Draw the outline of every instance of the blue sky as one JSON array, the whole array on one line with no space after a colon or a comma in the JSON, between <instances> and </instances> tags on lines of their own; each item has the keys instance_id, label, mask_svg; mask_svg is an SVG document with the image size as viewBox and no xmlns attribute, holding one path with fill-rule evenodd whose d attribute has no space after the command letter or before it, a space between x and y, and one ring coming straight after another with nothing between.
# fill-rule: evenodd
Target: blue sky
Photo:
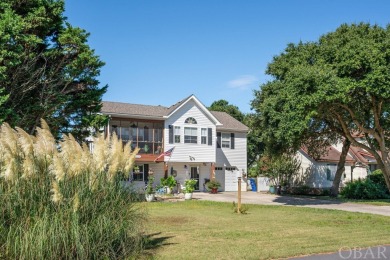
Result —
<instances>
[{"instance_id":1,"label":"blue sky","mask_svg":"<svg viewBox=\"0 0 390 260\"><path fill-rule=\"evenodd\" d=\"M323 34L333 31L342 23L370 22L384 27L389 23L390 1L370 0L282 0L267 1L255 0L236 1L224 0L162 0L158 1L138 0L66 0L66 14L69 22L90 32L89 44L106 64L102 69L99 79L102 85L108 84L109 88L102 100L142 104L169 106L193 93L207 106L218 99L224 99L237 106L245 113L250 112L250 102L253 98L253 91L270 78L264 74L268 63L272 61L273 56L280 54L289 43L315 41Z\"/></svg>"}]
</instances>

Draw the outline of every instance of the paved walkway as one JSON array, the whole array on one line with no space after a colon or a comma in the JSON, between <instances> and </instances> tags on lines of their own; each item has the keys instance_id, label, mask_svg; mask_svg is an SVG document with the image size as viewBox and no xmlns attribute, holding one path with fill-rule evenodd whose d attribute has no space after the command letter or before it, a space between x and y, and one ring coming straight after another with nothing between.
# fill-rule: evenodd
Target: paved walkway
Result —
<instances>
[{"instance_id":1,"label":"paved walkway","mask_svg":"<svg viewBox=\"0 0 390 260\"><path fill-rule=\"evenodd\" d=\"M253 192L242 192L242 204L279 205L318 208L331 209L365 213L377 214L379 215L390 216L390 206L377 206L365 204L348 203L330 200L324 200L308 198L298 197L282 196ZM193 199L227 202L237 202L237 192L221 192L217 194L212 194L204 192L193 193Z\"/></svg>"}]
</instances>

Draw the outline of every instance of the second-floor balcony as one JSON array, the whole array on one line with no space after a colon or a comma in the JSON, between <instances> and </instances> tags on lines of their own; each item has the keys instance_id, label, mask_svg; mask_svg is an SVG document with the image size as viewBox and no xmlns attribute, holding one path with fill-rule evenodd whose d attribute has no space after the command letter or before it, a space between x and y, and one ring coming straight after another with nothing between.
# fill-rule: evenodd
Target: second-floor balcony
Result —
<instances>
[{"instance_id":1,"label":"second-floor balcony","mask_svg":"<svg viewBox=\"0 0 390 260\"><path fill-rule=\"evenodd\" d=\"M132 149L139 147L140 149L140 154L154 154L158 155L162 152L163 148L163 123L158 121L154 122L137 120L138 121L114 119L110 121L109 126L108 132L111 134L115 132L119 138L121 138L124 143L131 142Z\"/></svg>"}]
</instances>

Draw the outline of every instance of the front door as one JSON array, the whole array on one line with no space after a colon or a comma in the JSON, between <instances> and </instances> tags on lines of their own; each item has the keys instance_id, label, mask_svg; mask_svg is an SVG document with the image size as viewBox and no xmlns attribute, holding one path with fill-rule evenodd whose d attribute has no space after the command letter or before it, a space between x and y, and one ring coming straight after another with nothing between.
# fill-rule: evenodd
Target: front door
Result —
<instances>
[{"instance_id":1,"label":"front door","mask_svg":"<svg viewBox=\"0 0 390 260\"><path fill-rule=\"evenodd\" d=\"M194 167L191 167L191 173L190 178L193 179L197 180L197 182L195 186L195 190L198 191L199 191L199 173L198 169L200 168L196 167L192 166Z\"/></svg>"}]
</instances>

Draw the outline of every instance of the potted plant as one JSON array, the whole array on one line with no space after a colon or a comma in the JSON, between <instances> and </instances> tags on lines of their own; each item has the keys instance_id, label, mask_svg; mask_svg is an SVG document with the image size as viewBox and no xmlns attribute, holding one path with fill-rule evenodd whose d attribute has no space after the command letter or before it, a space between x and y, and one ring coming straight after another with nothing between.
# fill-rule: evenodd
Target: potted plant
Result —
<instances>
[{"instance_id":1,"label":"potted plant","mask_svg":"<svg viewBox=\"0 0 390 260\"><path fill-rule=\"evenodd\" d=\"M145 197L147 202L150 202L154 200L155 198L155 191L153 187L154 179L154 177L150 177L145 190Z\"/></svg>"},{"instance_id":2,"label":"potted plant","mask_svg":"<svg viewBox=\"0 0 390 260\"><path fill-rule=\"evenodd\" d=\"M168 178L162 178L161 181L161 185L165 186L167 189L167 194L171 194L172 192L173 187L177 186L176 185L176 181L173 176L169 176Z\"/></svg>"},{"instance_id":3,"label":"potted plant","mask_svg":"<svg viewBox=\"0 0 390 260\"><path fill-rule=\"evenodd\" d=\"M214 179L212 180L210 180L207 184L207 188L210 189L212 194L216 194L218 192L218 188L222 185L219 182Z\"/></svg>"},{"instance_id":4,"label":"potted plant","mask_svg":"<svg viewBox=\"0 0 390 260\"><path fill-rule=\"evenodd\" d=\"M185 180L185 186L183 190L185 197L186 200L191 200L192 198L193 193L195 189L195 185L197 184L198 180L192 179L188 179L190 180Z\"/></svg>"}]
</instances>

